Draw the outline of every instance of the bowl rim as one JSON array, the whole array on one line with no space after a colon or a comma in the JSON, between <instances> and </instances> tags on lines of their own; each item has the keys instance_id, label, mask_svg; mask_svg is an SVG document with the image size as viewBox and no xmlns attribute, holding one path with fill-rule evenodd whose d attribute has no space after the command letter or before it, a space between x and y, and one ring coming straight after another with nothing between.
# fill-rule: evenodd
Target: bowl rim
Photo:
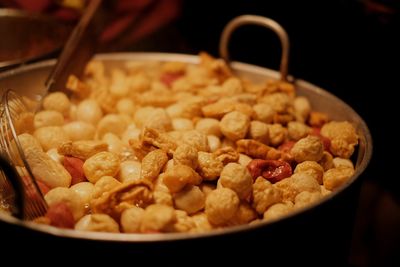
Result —
<instances>
[{"instance_id":1,"label":"bowl rim","mask_svg":"<svg viewBox=\"0 0 400 267\"><path fill-rule=\"evenodd\" d=\"M215 229L201 233L164 233L150 234L128 233L115 233L87 232L67 229L63 229L31 222L20 220L9 215L0 213L0 221L12 224L32 230L59 237L101 241L130 242L134 243L149 242L160 242L204 238L250 231L265 227L271 226L299 215L331 201L350 187L366 169L372 156L373 144L370 132L366 124L359 114L345 102L331 93L309 82L291 77L290 79L294 81L295 85L304 88L333 101L337 101L348 112L352 113L358 121L360 130L363 134L365 138L365 151L359 165L356 169L354 175L342 186L337 191L333 192L318 202L292 212L286 215L270 221L261 221L258 223L227 227L220 229ZM109 61L181 61L195 64L200 61L197 55L166 53L132 52L125 52L123 53L117 53L97 54L94 59ZM0 80L6 79L7 77L43 68L48 68L54 65L56 60L52 59L26 65L0 73ZM266 77L279 78L279 72L267 68L235 61L230 63L234 70L245 70L252 73L262 75Z\"/></svg>"}]
</instances>

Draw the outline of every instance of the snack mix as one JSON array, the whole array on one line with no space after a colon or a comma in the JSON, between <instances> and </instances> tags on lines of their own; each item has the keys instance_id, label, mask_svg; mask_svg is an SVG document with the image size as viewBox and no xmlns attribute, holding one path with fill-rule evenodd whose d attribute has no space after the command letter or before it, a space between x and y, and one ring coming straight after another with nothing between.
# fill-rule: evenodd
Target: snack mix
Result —
<instances>
[{"instance_id":1,"label":"snack mix","mask_svg":"<svg viewBox=\"0 0 400 267\"><path fill-rule=\"evenodd\" d=\"M274 220L318 202L323 198L344 185L354 173L354 165L350 159L359 140L354 125L345 121L332 121L326 114L312 110L308 98L297 96L294 84L276 80L255 83L235 75L222 60L201 52L199 65L177 62L127 62L124 67L109 69L100 61L89 62L82 80L72 75L65 86L71 93L70 97L61 92L50 93L44 99L41 110L34 115L31 128L18 136L28 162L49 207L47 214L34 220L39 223L82 231L137 233L201 232L238 225ZM22 163L18 168L23 171Z\"/></svg>"}]
</instances>

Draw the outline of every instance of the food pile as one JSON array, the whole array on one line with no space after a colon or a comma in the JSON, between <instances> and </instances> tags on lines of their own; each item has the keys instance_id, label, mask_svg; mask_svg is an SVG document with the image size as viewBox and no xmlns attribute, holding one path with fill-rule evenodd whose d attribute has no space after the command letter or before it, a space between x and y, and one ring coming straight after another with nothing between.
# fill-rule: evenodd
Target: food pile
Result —
<instances>
[{"instance_id":1,"label":"food pile","mask_svg":"<svg viewBox=\"0 0 400 267\"><path fill-rule=\"evenodd\" d=\"M223 61L201 52L199 65L177 62L127 62L124 68L107 69L102 61L93 61L87 66L83 80L71 75L66 87L73 94L70 98L62 92L49 93L44 99L42 109L34 115L31 129L18 136L28 162L49 206L48 214L35 220L40 223L83 231L138 233L182 232L202 232L224 227L273 220L317 202L345 184L354 173L354 166L350 159L358 142L357 132L351 123L344 121L331 121L328 115L312 110L310 102L304 96L297 96L294 84L270 79L258 84L236 76Z\"/></svg>"}]
</instances>

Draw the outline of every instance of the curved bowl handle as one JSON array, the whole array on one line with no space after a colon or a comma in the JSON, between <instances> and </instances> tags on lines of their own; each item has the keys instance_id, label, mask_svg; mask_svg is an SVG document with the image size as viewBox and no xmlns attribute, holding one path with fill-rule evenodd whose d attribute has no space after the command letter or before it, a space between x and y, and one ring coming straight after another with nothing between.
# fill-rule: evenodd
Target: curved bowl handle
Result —
<instances>
[{"instance_id":1,"label":"curved bowl handle","mask_svg":"<svg viewBox=\"0 0 400 267\"><path fill-rule=\"evenodd\" d=\"M289 44L289 38L286 32L282 26L275 21L271 19L265 17L253 15L242 15L231 20L225 27L222 33L220 40L219 48L220 52L220 56L228 63L230 62L228 48L229 40L233 32L239 27L245 25L257 25L265 27L271 30L277 34L279 38L281 43L282 51L280 67L281 81L287 81L288 71Z\"/></svg>"}]
</instances>

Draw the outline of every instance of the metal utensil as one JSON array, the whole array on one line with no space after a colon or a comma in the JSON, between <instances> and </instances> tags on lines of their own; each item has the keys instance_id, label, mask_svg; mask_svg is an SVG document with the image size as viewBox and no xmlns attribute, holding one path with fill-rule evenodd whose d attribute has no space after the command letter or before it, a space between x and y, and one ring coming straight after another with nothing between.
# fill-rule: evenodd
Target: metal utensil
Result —
<instances>
[{"instance_id":1,"label":"metal utensil","mask_svg":"<svg viewBox=\"0 0 400 267\"><path fill-rule=\"evenodd\" d=\"M102 3L102 0L91 0L80 20L72 32L65 45L60 56L59 57L56 64L45 83L48 92L62 91L68 94L70 93L65 91L65 85L70 74L74 74L76 76L80 77L87 63L95 53L97 42L97 37L102 27L101 16L101 11L100 7Z\"/></svg>"},{"instance_id":2,"label":"metal utensil","mask_svg":"<svg viewBox=\"0 0 400 267\"><path fill-rule=\"evenodd\" d=\"M25 131L33 125L33 112L29 110L23 102L23 99L11 90L9 90L3 96L1 107L0 126L1 139L0 137L1 157L0 166L2 171L0 176L0 185L3 190L3 196L6 196L7 202L11 212L14 216L28 220L32 220L45 214L47 209L47 205L45 201L34 176L27 161L22 148L18 139L18 134Z\"/></svg>"},{"instance_id":3,"label":"metal utensil","mask_svg":"<svg viewBox=\"0 0 400 267\"><path fill-rule=\"evenodd\" d=\"M11 90L7 90L3 96L1 108L0 125L1 134L0 145L2 156L1 165L0 186L6 196L4 199L10 199L7 204L10 208L11 212L14 216L28 220L32 220L45 214L47 210L47 205L42 193L27 161L18 139L18 135L28 128L31 122L33 131L33 118L34 114L25 104L20 96ZM94 34L99 33L94 28L93 18L98 12L102 0L91 0L84 13L68 39L56 64L45 83L47 92L61 91L65 91L65 85L69 75L73 74L78 76L82 73L85 66L95 52L95 41ZM18 166L17 171L11 166Z\"/></svg>"}]
</instances>

